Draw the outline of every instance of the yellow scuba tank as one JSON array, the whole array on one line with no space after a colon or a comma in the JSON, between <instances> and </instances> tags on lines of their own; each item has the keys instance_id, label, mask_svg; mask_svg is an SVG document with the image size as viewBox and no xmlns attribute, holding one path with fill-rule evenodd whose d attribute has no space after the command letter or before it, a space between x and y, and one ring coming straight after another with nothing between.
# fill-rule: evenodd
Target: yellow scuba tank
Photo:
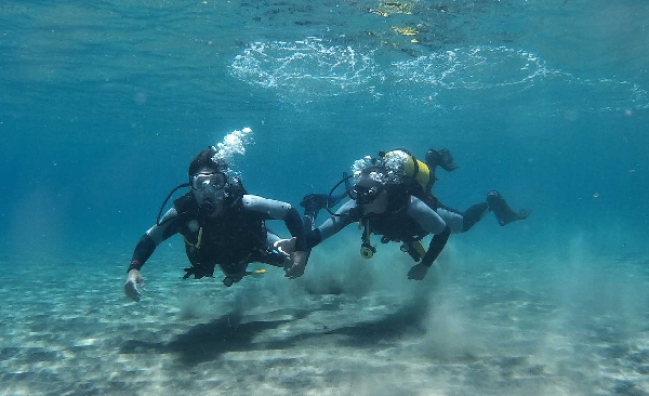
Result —
<instances>
[{"instance_id":1,"label":"yellow scuba tank","mask_svg":"<svg viewBox=\"0 0 649 396\"><path fill-rule=\"evenodd\" d=\"M403 149L396 149L391 151L390 151L383 156L384 161L387 163L391 162L397 164L401 172L405 177L418 183L423 187L426 188L430 181L431 176L429 168L426 164L415 157L409 152Z\"/></svg>"}]
</instances>

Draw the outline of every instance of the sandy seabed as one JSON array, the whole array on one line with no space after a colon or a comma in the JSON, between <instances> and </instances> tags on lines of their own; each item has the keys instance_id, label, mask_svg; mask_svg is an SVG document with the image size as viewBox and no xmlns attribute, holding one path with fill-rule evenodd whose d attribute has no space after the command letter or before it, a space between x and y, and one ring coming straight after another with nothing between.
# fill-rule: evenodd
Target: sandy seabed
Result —
<instances>
[{"instance_id":1,"label":"sandy seabed","mask_svg":"<svg viewBox=\"0 0 649 396\"><path fill-rule=\"evenodd\" d=\"M126 256L106 257L104 263L87 259L67 264L44 255L18 267L8 262L0 295L2 299L0 333L0 395L527 395L649 395L649 261L641 255L587 259L582 256L552 259L534 253L498 255L486 260L454 254L452 247L422 283L405 279L409 265L399 253L388 253L367 263L352 255L329 266L322 263L341 253L315 255L304 278L289 282L276 268L260 279L247 278L227 289L219 279L182 280L182 257L158 257L142 269L148 288L139 304L130 303L122 293L126 269L114 262L127 262Z\"/></svg>"}]
</instances>

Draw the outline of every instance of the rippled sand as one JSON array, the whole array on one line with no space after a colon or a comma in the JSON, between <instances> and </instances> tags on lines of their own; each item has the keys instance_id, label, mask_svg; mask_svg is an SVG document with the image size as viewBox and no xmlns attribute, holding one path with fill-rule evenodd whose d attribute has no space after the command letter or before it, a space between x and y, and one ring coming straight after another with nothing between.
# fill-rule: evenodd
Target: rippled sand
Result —
<instances>
[{"instance_id":1,"label":"rippled sand","mask_svg":"<svg viewBox=\"0 0 649 396\"><path fill-rule=\"evenodd\" d=\"M139 304L127 302L121 289L125 276L126 255L116 253L98 261L89 259L71 263L47 257L32 260L5 273L1 296L0 355L0 395L15 395L399 395L649 395L649 279L646 259L640 256L627 260L600 257L598 262L551 262L535 253L499 255L486 260L454 254L452 248L422 283L408 282L405 275L409 265L398 252L386 252L368 264L349 252L315 255L304 279L291 283L271 268L263 279L247 279L227 290L218 279L181 280L183 256L161 254L143 268L148 290ZM328 267L322 264L333 256L340 258Z\"/></svg>"}]
</instances>

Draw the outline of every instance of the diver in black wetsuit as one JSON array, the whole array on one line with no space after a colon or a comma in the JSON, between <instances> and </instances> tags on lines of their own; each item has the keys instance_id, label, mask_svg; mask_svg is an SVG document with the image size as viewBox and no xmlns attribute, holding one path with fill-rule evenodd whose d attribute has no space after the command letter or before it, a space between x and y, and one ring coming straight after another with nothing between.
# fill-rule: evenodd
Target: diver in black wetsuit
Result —
<instances>
[{"instance_id":1,"label":"diver in black wetsuit","mask_svg":"<svg viewBox=\"0 0 649 396\"><path fill-rule=\"evenodd\" d=\"M185 278L193 274L195 278L212 277L215 266L219 265L225 276L224 282L228 287L251 273L246 271L248 263L257 262L285 268L292 266L304 268L308 256L304 228L300 215L290 204L247 194L239 179L231 174L225 161L216 157L216 148L200 152L191 164L188 171L189 183L175 188L190 187L190 191L175 201L174 206L145 233L136 246L128 271L128 277L124 288L126 296L137 302L141 294L139 287L145 288L140 269L161 242L176 234L180 234L184 237L186 253L191 265L186 271ZM266 229L265 220L284 220L296 243L295 253L287 255L275 251L272 244L280 239Z\"/></svg>"},{"instance_id":2,"label":"diver in black wetsuit","mask_svg":"<svg viewBox=\"0 0 649 396\"><path fill-rule=\"evenodd\" d=\"M310 249L335 234L351 223L357 222L364 227L361 249L361 255L369 260L377 250L370 244L370 234L381 235L384 243L392 241L408 244L418 241L430 234L434 235L426 252L420 251L419 263L412 267L408 273L408 278L414 280L422 280L433 263L445 246L451 231L443 219L423 201L395 185L388 182L388 176L385 168L380 166L370 166L361 170L359 175L349 193L351 198L320 226L307 233L307 244ZM278 244L283 251L290 252L292 248L290 240L283 240ZM316 215L305 220L306 224L313 224ZM294 277L302 274L296 272L296 268L288 274Z\"/></svg>"},{"instance_id":3,"label":"diver in black wetsuit","mask_svg":"<svg viewBox=\"0 0 649 396\"><path fill-rule=\"evenodd\" d=\"M425 202L439 214L449 226L454 234L468 231L490 212L494 213L501 227L517 220L524 220L531 214L530 210L513 211L499 192L495 190L489 191L485 201L473 205L463 212L442 204L431 191L436 181L435 173L437 166L450 172L458 168L450 152L445 149L439 150L429 149L425 158L425 163L416 159L411 153L404 149L397 149L387 153L381 152L378 159L371 159L375 163L380 163L386 168L386 172L392 184L399 185L411 194ZM324 194L310 194L305 196L301 204L305 209L305 221L314 222L318 211L324 208L333 208L346 194L338 197Z\"/></svg>"},{"instance_id":4,"label":"diver in black wetsuit","mask_svg":"<svg viewBox=\"0 0 649 396\"><path fill-rule=\"evenodd\" d=\"M361 251L362 256L370 259L376 249L369 244L369 233L382 234L382 242L397 241L402 242L401 250L408 253L419 264L413 267L409 275L409 279L422 279L427 268L431 265L446 243L449 234L466 232L492 210L501 226L526 218L532 213L528 210L513 211L499 193L494 190L488 193L486 201L474 205L462 212L443 205L432 193L432 188L436 180L435 171L438 166L450 172L458 168L448 150L429 150L424 164L406 150L398 149L387 153L381 152L378 159L367 157L355 162L353 171L361 174L353 187L347 186L347 192L341 196L321 194L306 195L300 205L305 208L304 221L308 231L307 237L309 249L344 228L349 223L358 221L366 226ZM374 204L385 208L373 214L367 214L367 201L373 194L364 192L368 187L367 173L369 168L372 180L382 182L369 187L369 191L379 191L378 197L386 195L386 203ZM319 227L315 229L315 220L320 209L325 208L329 210L348 194L353 199L346 203L329 219ZM428 233L435 233L428 250L422 248L420 241ZM291 240L283 240L277 244L282 251L292 251ZM345 181L352 177L343 176Z\"/></svg>"}]
</instances>

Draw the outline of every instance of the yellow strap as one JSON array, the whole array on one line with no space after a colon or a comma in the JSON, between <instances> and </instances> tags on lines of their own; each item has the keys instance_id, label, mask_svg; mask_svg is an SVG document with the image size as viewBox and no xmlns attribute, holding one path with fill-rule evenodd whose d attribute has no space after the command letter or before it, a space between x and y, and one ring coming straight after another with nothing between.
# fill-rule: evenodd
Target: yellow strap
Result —
<instances>
[{"instance_id":1,"label":"yellow strap","mask_svg":"<svg viewBox=\"0 0 649 396\"><path fill-rule=\"evenodd\" d=\"M196 244L195 244L191 242L185 237L183 237L186 244L192 246L197 249L200 249L200 247L202 239L203 227L199 228L198 236Z\"/></svg>"},{"instance_id":2,"label":"yellow strap","mask_svg":"<svg viewBox=\"0 0 649 396\"><path fill-rule=\"evenodd\" d=\"M197 242L195 246L198 250L199 249L202 241L202 237L203 229L202 226L199 230Z\"/></svg>"},{"instance_id":3,"label":"yellow strap","mask_svg":"<svg viewBox=\"0 0 649 396\"><path fill-rule=\"evenodd\" d=\"M417 251L421 258L422 258L425 256L426 252L420 241L416 240L411 243L411 244L413 248Z\"/></svg>"},{"instance_id":4,"label":"yellow strap","mask_svg":"<svg viewBox=\"0 0 649 396\"><path fill-rule=\"evenodd\" d=\"M421 161L417 160L416 159L418 166L418 171L416 175L415 174L415 178L419 184L420 184L424 187L426 187L430 180L430 171L427 165Z\"/></svg>"}]
</instances>

